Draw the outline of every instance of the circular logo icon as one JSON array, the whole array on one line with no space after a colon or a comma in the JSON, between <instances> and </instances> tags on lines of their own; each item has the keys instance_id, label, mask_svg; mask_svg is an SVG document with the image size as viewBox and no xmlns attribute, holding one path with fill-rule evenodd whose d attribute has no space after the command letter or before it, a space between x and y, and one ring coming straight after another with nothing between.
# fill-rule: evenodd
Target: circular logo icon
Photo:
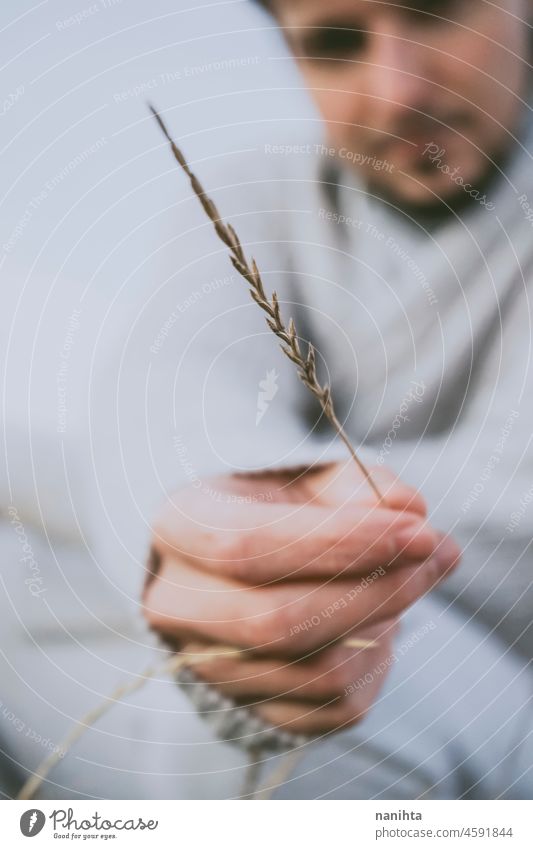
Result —
<instances>
[{"instance_id":1,"label":"circular logo icon","mask_svg":"<svg viewBox=\"0 0 533 849\"><path fill-rule=\"evenodd\" d=\"M37 809L30 809L23 813L20 819L20 829L23 835L27 837L33 837L40 833L44 826L46 821L45 813Z\"/></svg>"}]
</instances>

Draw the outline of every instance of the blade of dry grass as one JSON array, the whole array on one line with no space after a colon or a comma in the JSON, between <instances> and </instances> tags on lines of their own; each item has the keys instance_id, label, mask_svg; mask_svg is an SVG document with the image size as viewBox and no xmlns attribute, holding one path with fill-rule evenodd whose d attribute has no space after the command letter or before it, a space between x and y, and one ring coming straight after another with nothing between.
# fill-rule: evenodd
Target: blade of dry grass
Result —
<instances>
[{"instance_id":1,"label":"blade of dry grass","mask_svg":"<svg viewBox=\"0 0 533 849\"><path fill-rule=\"evenodd\" d=\"M160 665L151 665L146 668L131 682L122 684L96 706L85 714L68 732L57 748L41 762L35 772L31 774L16 796L17 800L29 800L33 798L47 777L54 768L71 750L84 734L114 707L128 696L143 688L150 679L171 674L175 675L182 667L189 666L194 667L202 663L218 659L229 655L236 658L246 656L248 651L231 646L218 645L200 650L189 651L187 647ZM252 797L251 779L255 773L254 766L259 754L254 750L251 761L251 775L247 775L247 779L241 795L245 797ZM268 782L272 792L282 783L281 775L286 773L282 766L282 772L276 774L275 780ZM372 648L378 644L374 641L357 640L360 649ZM262 798L267 798L268 790L263 790ZM347 640L344 645L350 646L355 641ZM287 763L287 769L291 768Z\"/></svg>"},{"instance_id":2,"label":"blade of dry grass","mask_svg":"<svg viewBox=\"0 0 533 849\"><path fill-rule=\"evenodd\" d=\"M298 334L292 317L286 327L282 317L277 293L273 292L270 300L266 294L260 272L254 259L248 261L237 233L231 225L224 222L214 202L206 193L198 178L193 174L184 155L172 138L162 118L152 105L148 104L150 109L169 144L174 157L189 179L193 191L199 200L206 214L211 221L218 236L229 249L231 261L236 270L249 284L249 291L252 298L266 315L266 323L281 342L280 347L284 353L295 365L300 379L318 401L324 414L349 451L380 503L383 497L366 466L358 456L336 414L331 392L331 387L327 384L321 385L317 377L315 348L308 342L305 356L301 349Z\"/></svg>"}]
</instances>

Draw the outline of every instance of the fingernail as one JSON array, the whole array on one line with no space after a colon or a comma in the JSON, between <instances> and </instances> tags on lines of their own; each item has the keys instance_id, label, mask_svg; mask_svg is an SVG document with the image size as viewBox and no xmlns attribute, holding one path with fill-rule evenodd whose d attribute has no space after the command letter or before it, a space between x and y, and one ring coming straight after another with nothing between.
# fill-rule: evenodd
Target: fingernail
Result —
<instances>
[{"instance_id":1,"label":"fingernail","mask_svg":"<svg viewBox=\"0 0 533 849\"><path fill-rule=\"evenodd\" d=\"M447 575L458 563L460 555L460 550L453 540L448 539L442 541L431 557L426 562L423 567L426 574L428 574L431 580L436 582Z\"/></svg>"},{"instance_id":2,"label":"fingernail","mask_svg":"<svg viewBox=\"0 0 533 849\"><path fill-rule=\"evenodd\" d=\"M432 556L438 564L441 570L445 570L452 567L457 562L461 555L461 550L452 538L447 536L441 538Z\"/></svg>"},{"instance_id":3,"label":"fingernail","mask_svg":"<svg viewBox=\"0 0 533 849\"><path fill-rule=\"evenodd\" d=\"M431 579L436 581L441 577L443 569L439 561L436 557L432 557L423 565L424 574L428 575Z\"/></svg>"},{"instance_id":4,"label":"fingernail","mask_svg":"<svg viewBox=\"0 0 533 849\"><path fill-rule=\"evenodd\" d=\"M427 548L435 548L438 544L439 538L433 530L427 526L421 523L416 523L398 532L395 536L395 541L398 548L404 553L408 553L416 557L420 552L420 556L424 556L427 552Z\"/></svg>"}]
</instances>

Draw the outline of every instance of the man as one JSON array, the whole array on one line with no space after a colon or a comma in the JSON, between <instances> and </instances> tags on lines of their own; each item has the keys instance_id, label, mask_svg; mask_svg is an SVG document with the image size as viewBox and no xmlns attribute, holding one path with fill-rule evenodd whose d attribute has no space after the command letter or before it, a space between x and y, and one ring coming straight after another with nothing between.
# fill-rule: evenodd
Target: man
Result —
<instances>
[{"instance_id":1,"label":"man","mask_svg":"<svg viewBox=\"0 0 533 849\"><path fill-rule=\"evenodd\" d=\"M208 376L218 375L231 342L213 325L208 347L177 378L190 409L181 413L180 457L199 456L201 441L194 442L194 393L204 392L201 427L214 454L222 452L227 472L207 481L192 473L155 523L153 568L143 596L148 623L173 646L233 645L249 650L248 656L205 662L187 681L202 710L209 704L222 735L247 742L302 746L305 757L299 774L279 792L289 797L438 798L531 797L527 710L532 688L524 662L533 649L528 520L531 481L529 390L531 227L528 210L533 194L529 153L529 5L525 0L380 2L376 0L274 0L264 4L279 23L324 121L324 139L301 146L279 193L286 210L275 250L289 259L266 269L275 279L300 333L318 348L322 374L330 379L346 430L373 465L372 476L384 495L379 506L362 476L319 438L316 418L294 386L281 391L294 402L269 411L269 431L261 441L244 426L242 397L229 405L238 435L229 432L228 399ZM241 357L243 394L250 389L252 364ZM223 444L238 443L255 475ZM263 340L246 354L262 363ZM315 177L305 171L311 159Z\"/></svg>"}]
</instances>

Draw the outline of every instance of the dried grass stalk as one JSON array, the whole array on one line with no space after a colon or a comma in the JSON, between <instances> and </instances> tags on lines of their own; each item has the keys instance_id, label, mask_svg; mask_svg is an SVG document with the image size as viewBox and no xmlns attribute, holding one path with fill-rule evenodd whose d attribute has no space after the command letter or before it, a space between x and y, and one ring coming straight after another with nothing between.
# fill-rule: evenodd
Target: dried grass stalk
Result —
<instances>
[{"instance_id":1,"label":"dried grass stalk","mask_svg":"<svg viewBox=\"0 0 533 849\"><path fill-rule=\"evenodd\" d=\"M366 466L357 455L335 412L331 391L331 387L327 384L321 385L317 377L315 349L311 343L307 343L307 352L303 354L295 324L291 317L287 327L282 318L277 293L273 292L270 301L265 292L260 272L254 259L248 261L239 238L231 224L224 222L214 202L207 194L196 176L192 173L185 157L172 138L163 120L155 108L149 104L150 109L169 144L174 157L189 179L193 192L198 198L206 214L213 224L218 237L229 248L231 261L236 270L248 283L250 295L260 308L266 315L266 323L272 331L281 341L280 348L295 365L300 379L318 401L324 414L348 449L380 503L383 497Z\"/></svg>"},{"instance_id":2,"label":"dried grass stalk","mask_svg":"<svg viewBox=\"0 0 533 849\"><path fill-rule=\"evenodd\" d=\"M132 682L120 685L114 691L76 723L67 734L56 750L41 762L35 773L31 775L17 795L17 800L28 800L32 798L51 771L85 733L91 727L119 702L128 696L139 690L151 679L156 677L170 674L174 675L183 667L187 665L195 665L229 655L239 656L244 653L240 650L232 647L218 646L216 647L191 653L186 650L175 655L163 664L148 667Z\"/></svg>"}]
</instances>

